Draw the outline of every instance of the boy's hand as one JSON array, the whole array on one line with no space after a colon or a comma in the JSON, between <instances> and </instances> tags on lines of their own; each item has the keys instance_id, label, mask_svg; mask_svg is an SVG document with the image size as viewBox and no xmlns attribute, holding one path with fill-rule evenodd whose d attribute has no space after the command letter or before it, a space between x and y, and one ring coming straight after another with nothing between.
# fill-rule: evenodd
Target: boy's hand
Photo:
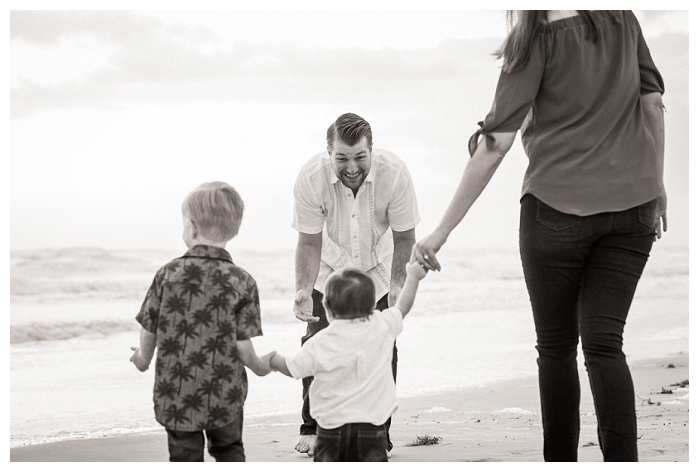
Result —
<instances>
[{"instance_id":1,"label":"boy's hand","mask_svg":"<svg viewBox=\"0 0 699 472\"><path fill-rule=\"evenodd\" d=\"M407 276L412 276L418 281L422 279L426 276L427 272L424 266L415 260L406 264L406 272Z\"/></svg>"},{"instance_id":2,"label":"boy's hand","mask_svg":"<svg viewBox=\"0 0 699 472\"><path fill-rule=\"evenodd\" d=\"M139 371L144 372L149 368L150 363L146 363L142 357L140 351L140 349L135 347L131 347L132 351L134 351L133 355L131 356L130 361L133 362Z\"/></svg>"},{"instance_id":3,"label":"boy's hand","mask_svg":"<svg viewBox=\"0 0 699 472\"><path fill-rule=\"evenodd\" d=\"M261 368L254 372L259 376L264 376L270 373L272 370L270 363L271 358L276 354L276 351L273 351L260 357L261 363Z\"/></svg>"}]
</instances>

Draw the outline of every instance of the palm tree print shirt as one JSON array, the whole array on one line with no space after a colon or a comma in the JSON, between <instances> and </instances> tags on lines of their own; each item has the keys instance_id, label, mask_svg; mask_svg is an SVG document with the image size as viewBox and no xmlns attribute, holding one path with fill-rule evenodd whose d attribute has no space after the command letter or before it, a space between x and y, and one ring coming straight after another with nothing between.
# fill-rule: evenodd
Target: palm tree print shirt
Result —
<instances>
[{"instance_id":1,"label":"palm tree print shirt","mask_svg":"<svg viewBox=\"0 0 699 472\"><path fill-rule=\"evenodd\" d=\"M169 429L181 431L194 431L220 428L233 421L243 406L247 393L247 378L245 367L236 355L236 341L262 335L258 292L255 280L245 271L234 264L230 255L224 248L199 245L193 247L183 256L168 263L157 272L136 320L148 331L157 335L154 395L155 420Z\"/></svg>"}]
</instances>

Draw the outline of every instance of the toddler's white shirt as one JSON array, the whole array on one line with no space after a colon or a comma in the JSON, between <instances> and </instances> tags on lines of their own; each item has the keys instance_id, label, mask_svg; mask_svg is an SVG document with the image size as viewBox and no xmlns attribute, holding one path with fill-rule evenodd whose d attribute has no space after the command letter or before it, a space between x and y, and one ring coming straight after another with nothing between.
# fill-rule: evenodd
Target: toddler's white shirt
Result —
<instances>
[{"instance_id":1,"label":"toddler's white shirt","mask_svg":"<svg viewBox=\"0 0 699 472\"><path fill-rule=\"evenodd\" d=\"M310 376L315 376L309 392L311 415L322 428L330 429L349 423L370 423L378 426L386 422L397 408L395 383L393 378L391 366L394 342L403 328L403 316L398 308L393 307L383 311L375 311L367 321L333 319L328 327L316 334L304 344L300 353L286 360L287 367L294 378L298 379Z\"/></svg>"}]
</instances>

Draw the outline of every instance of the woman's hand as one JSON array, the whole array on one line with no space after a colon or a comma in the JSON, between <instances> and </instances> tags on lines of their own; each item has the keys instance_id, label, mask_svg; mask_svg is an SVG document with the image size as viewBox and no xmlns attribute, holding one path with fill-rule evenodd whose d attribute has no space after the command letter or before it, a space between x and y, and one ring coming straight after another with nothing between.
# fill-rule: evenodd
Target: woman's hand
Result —
<instances>
[{"instance_id":1,"label":"woman's hand","mask_svg":"<svg viewBox=\"0 0 699 472\"><path fill-rule=\"evenodd\" d=\"M414 245L412 250L411 261L416 261L429 270L441 271L441 266L436 258L436 254L440 249L447 239L447 235L435 230L426 237Z\"/></svg>"},{"instance_id":2,"label":"woman's hand","mask_svg":"<svg viewBox=\"0 0 699 472\"><path fill-rule=\"evenodd\" d=\"M665 190L663 189L661 194L658 198L656 209L655 222L655 231L656 233L655 240L662 239L662 233L667 231L667 196Z\"/></svg>"}]
</instances>

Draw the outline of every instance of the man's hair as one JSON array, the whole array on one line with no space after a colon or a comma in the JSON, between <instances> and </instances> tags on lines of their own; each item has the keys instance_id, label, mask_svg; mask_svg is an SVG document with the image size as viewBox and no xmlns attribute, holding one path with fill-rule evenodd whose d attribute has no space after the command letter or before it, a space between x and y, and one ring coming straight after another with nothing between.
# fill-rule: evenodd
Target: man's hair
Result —
<instances>
[{"instance_id":1,"label":"man's hair","mask_svg":"<svg viewBox=\"0 0 699 472\"><path fill-rule=\"evenodd\" d=\"M341 141L349 146L353 146L359 142L363 137L367 137L367 144L370 151L372 150L373 141L371 128L368 122L361 117L353 113L345 113L336 119L330 126L327 131L326 138L328 150L331 151L336 137Z\"/></svg>"},{"instance_id":2,"label":"man's hair","mask_svg":"<svg viewBox=\"0 0 699 472\"><path fill-rule=\"evenodd\" d=\"M359 270L351 268L346 268L331 275L326 284L324 299L326 306L331 310L334 317L341 318L350 319L363 317L369 315L373 312L375 304L375 290L373 280L363 272Z\"/></svg>"},{"instance_id":3,"label":"man's hair","mask_svg":"<svg viewBox=\"0 0 699 472\"><path fill-rule=\"evenodd\" d=\"M244 204L238 192L231 186L223 182L208 182L201 185L188 194L182 205L182 211L184 216L192 220L196 225L198 231L205 237L213 241L228 241L237 235L244 211Z\"/></svg>"}]
</instances>

